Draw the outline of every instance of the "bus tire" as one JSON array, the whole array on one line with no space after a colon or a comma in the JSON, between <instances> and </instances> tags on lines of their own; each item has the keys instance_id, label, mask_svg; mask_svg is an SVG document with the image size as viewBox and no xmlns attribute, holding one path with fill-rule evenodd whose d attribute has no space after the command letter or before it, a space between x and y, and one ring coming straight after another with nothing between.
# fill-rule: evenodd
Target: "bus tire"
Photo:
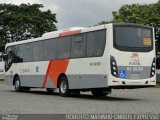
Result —
<instances>
[{"instance_id":1,"label":"bus tire","mask_svg":"<svg viewBox=\"0 0 160 120\"><path fill-rule=\"evenodd\" d=\"M91 94L92 92L93 96L98 97L104 97L109 94L108 93L108 92L103 89L91 89Z\"/></svg>"},{"instance_id":2,"label":"bus tire","mask_svg":"<svg viewBox=\"0 0 160 120\"><path fill-rule=\"evenodd\" d=\"M15 85L15 91L17 92L21 92L22 90L20 79L17 75L15 78L15 82L14 87Z\"/></svg>"},{"instance_id":3,"label":"bus tire","mask_svg":"<svg viewBox=\"0 0 160 120\"><path fill-rule=\"evenodd\" d=\"M63 75L60 79L59 84L59 92L62 97L66 97L70 96L69 84L67 78L64 76Z\"/></svg>"}]
</instances>

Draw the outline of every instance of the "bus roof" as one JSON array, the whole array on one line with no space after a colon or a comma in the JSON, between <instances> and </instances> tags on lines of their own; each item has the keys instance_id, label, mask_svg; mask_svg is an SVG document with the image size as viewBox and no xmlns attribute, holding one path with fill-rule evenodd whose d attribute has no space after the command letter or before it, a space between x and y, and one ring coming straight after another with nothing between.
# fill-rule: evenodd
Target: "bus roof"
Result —
<instances>
[{"instance_id":1,"label":"bus roof","mask_svg":"<svg viewBox=\"0 0 160 120\"><path fill-rule=\"evenodd\" d=\"M14 45L27 43L34 42L42 40L50 39L64 36L68 36L74 34L79 34L85 32L96 31L94 30L104 29L106 28L106 25L111 25L113 24L108 24L104 25L103 25L91 27L86 28L82 27L74 27L60 30L56 31L54 31L46 33L43 34L42 37L36 38L25 40L14 42L6 44L5 49L9 46L13 46Z\"/></svg>"},{"instance_id":2,"label":"bus roof","mask_svg":"<svg viewBox=\"0 0 160 120\"><path fill-rule=\"evenodd\" d=\"M20 41L6 44L5 49L9 46L11 46L19 44L34 42L42 40L50 39L59 37L72 35L76 34L80 34L81 33L93 31L107 28L107 26L118 25L123 25L121 26L125 25L136 26L145 27L152 28L152 27L139 24L131 23L109 23L111 24L107 24L96 26L86 28L82 27L74 27L60 30L56 31L54 31L46 33L43 34L42 37L36 38L25 40Z\"/></svg>"}]
</instances>

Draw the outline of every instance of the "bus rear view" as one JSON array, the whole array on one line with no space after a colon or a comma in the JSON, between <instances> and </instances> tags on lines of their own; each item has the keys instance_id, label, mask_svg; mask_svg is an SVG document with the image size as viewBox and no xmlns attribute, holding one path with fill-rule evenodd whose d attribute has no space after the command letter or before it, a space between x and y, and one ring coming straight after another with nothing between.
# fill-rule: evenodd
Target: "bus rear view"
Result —
<instances>
[{"instance_id":1,"label":"bus rear view","mask_svg":"<svg viewBox=\"0 0 160 120\"><path fill-rule=\"evenodd\" d=\"M155 69L156 69L155 64L155 53L154 34L153 36L154 31L152 27L134 24L113 24L113 42L109 44L112 46L112 50L110 52L110 66L111 74L109 78L109 86L111 86L114 88L126 88L130 89L131 88L135 88L148 87L155 86L156 82L156 78Z\"/></svg>"}]
</instances>

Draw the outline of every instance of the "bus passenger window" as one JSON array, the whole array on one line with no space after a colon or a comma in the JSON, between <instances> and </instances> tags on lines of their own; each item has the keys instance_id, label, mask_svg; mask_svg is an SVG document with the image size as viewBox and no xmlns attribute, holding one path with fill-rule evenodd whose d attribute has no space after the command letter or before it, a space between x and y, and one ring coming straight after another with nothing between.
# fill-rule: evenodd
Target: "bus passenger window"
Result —
<instances>
[{"instance_id":1,"label":"bus passenger window","mask_svg":"<svg viewBox=\"0 0 160 120\"><path fill-rule=\"evenodd\" d=\"M68 37L63 37L58 39L58 48L57 59L69 59L71 55L70 56L71 46L71 37L70 36Z\"/></svg>"},{"instance_id":2,"label":"bus passenger window","mask_svg":"<svg viewBox=\"0 0 160 120\"><path fill-rule=\"evenodd\" d=\"M40 42L34 42L33 45L33 61L42 61L43 59L43 41L38 41Z\"/></svg>"},{"instance_id":3,"label":"bus passenger window","mask_svg":"<svg viewBox=\"0 0 160 120\"><path fill-rule=\"evenodd\" d=\"M106 40L106 30L101 30L97 31L91 32L87 34L87 56L90 57L97 57L102 56L105 48Z\"/></svg>"},{"instance_id":4,"label":"bus passenger window","mask_svg":"<svg viewBox=\"0 0 160 120\"><path fill-rule=\"evenodd\" d=\"M50 60L57 58L56 57L56 55L57 51L56 53L57 49L57 39L48 39L50 40L45 40L44 43L44 60L47 60L45 61Z\"/></svg>"},{"instance_id":5,"label":"bus passenger window","mask_svg":"<svg viewBox=\"0 0 160 120\"><path fill-rule=\"evenodd\" d=\"M33 50L32 45L34 43L27 43L26 45L25 43L24 52L24 62L32 62L33 60L33 53L32 50L33 52L32 48Z\"/></svg>"},{"instance_id":6,"label":"bus passenger window","mask_svg":"<svg viewBox=\"0 0 160 120\"><path fill-rule=\"evenodd\" d=\"M85 39L84 35L75 35L77 36L73 36L72 42L71 57L72 58L79 58L86 57L86 37Z\"/></svg>"},{"instance_id":7,"label":"bus passenger window","mask_svg":"<svg viewBox=\"0 0 160 120\"><path fill-rule=\"evenodd\" d=\"M23 57L24 45L16 45L15 48L14 52L16 57L15 60L16 64L17 63L23 62Z\"/></svg>"}]
</instances>

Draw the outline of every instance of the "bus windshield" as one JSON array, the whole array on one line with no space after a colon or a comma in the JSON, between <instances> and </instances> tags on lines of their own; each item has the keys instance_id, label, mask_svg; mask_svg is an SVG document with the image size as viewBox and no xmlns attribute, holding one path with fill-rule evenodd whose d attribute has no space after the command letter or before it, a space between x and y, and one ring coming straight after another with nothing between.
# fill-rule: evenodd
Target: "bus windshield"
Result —
<instances>
[{"instance_id":1,"label":"bus windshield","mask_svg":"<svg viewBox=\"0 0 160 120\"><path fill-rule=\"evenodd\" d=\"M150 51L153 49L153 45L152 30L151 28L138 26L115 26L114 31L114 46L118 49L124 51L133 51L131 52L140 51L138 52L143 51L145 52Z\"/></svg>"}]
</instances>

